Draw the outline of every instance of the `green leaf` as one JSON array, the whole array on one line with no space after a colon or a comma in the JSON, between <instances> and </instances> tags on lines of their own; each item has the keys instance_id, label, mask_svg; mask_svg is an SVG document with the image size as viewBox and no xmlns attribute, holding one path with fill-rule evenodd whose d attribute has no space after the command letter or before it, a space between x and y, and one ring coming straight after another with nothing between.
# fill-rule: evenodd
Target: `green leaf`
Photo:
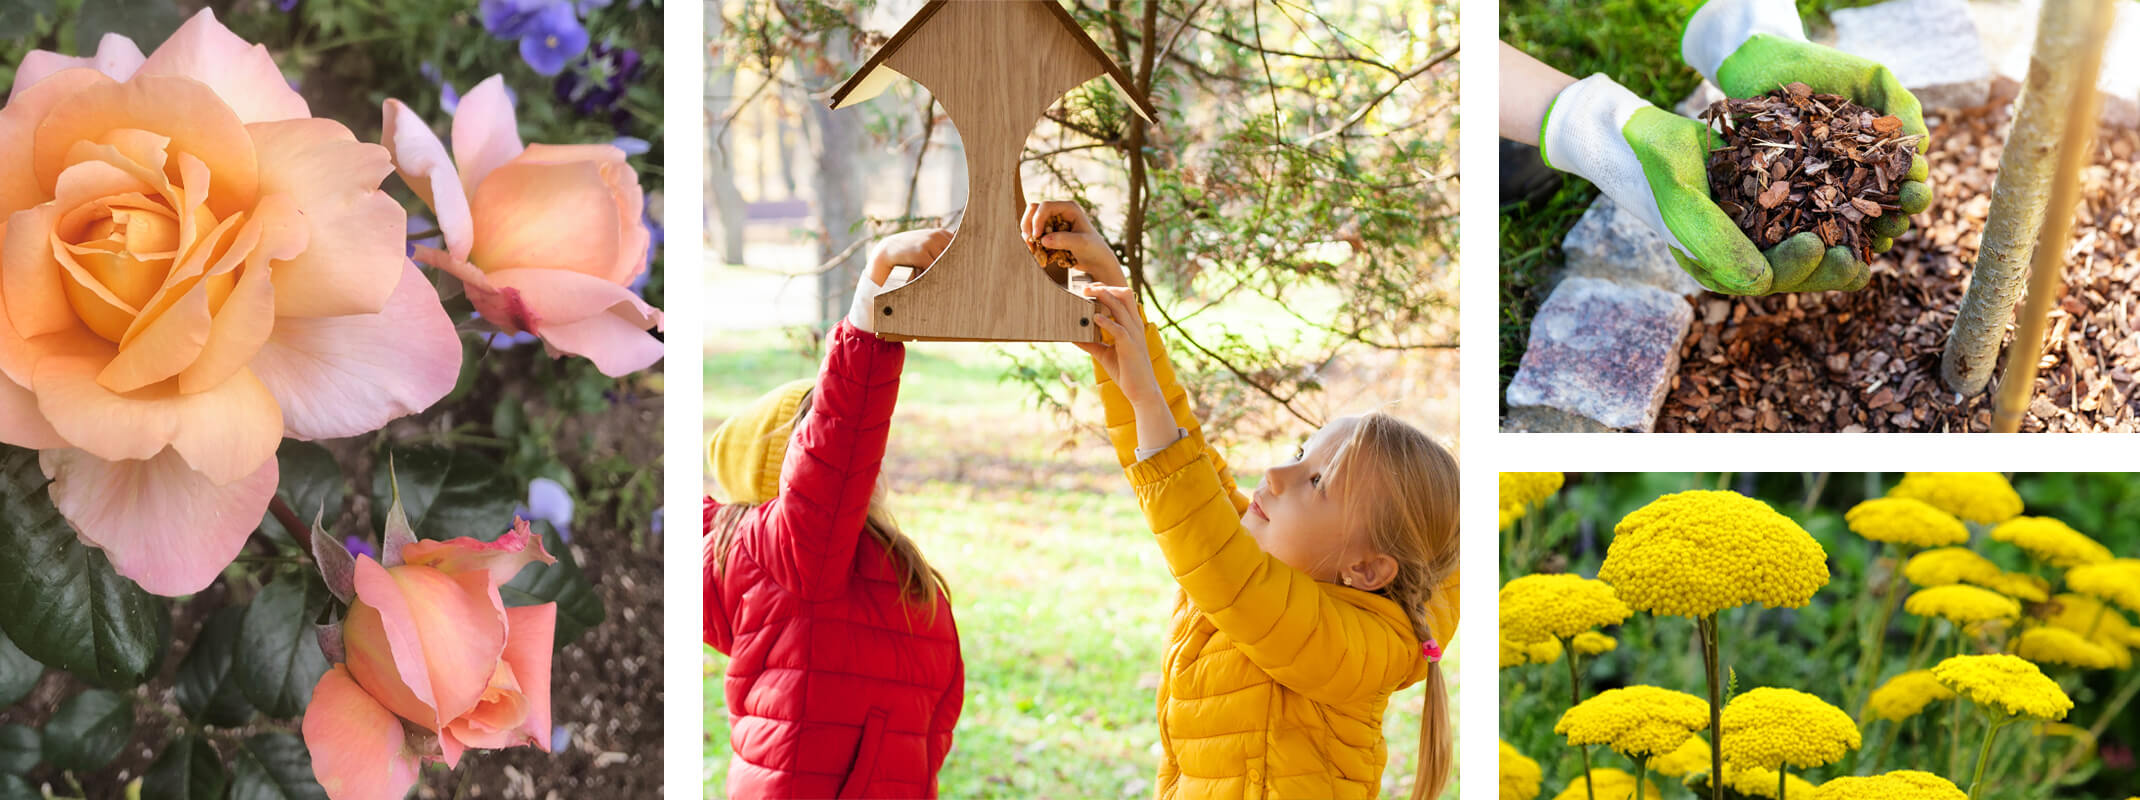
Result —
<instances>
[{"instance_id":1,"label":"green leaf","mask_svg":"<svg viewBox=\"0 0 2140 800\"><path fill-rule=\"evenodd\" d=\"M170 635L170 620L162 599L149 594L133 582L116 574L101 551L86 546L50 502L35 451L0 447L0 610L0 626L23 652L50 667L60 668L96 686L127 689L151 677L161 665Z\"/></svg>"},{"instance_id":2,"label":"green leaf","mask_svg":"<svg viewBox=\"0 0 2140 800\"><path fill-rule=\"evenodd\" d=\"M311 698L312 690L329 666L316 638L313 621L326 605L327 592L301 574L273 581L258 594L246 610L239 633L233 674L246 699L270 718L290 718L301 714Z\"/></svg>"},{"instance_id":3,"label":"green leaf","mask_svg":"<svg viewBox=\"0 0 2140 800\"><path fill-rule=\"evenodd\" d=\"M12 705L27 695L35 686L43 674L44 666L23 652L0 629L0 707Z\"/></svg>"},{"instance_id":4,"label":"green leaf","mask_svg":"<svg viewBox=\"0 0 2140 800\"><path fill-rule=\"evenodd\" d=\"M62 769L84 771L99 769L117 756L132 737L133 711L131 698L110 691L91 689L69 698L61 704L43 729L42 746L47 761Z\"/></svg>"},{"instance_id":5,"label":"green leaf","mask_svg":"<svg viewBox=\"0 0 2140 800\"><path fill-rule=\"evenodd\" d=\"M143 53L152 52L185 21L186 15L174 0L83 0L76 19L76 45L80 54L87 55L96 52L98 42L104 33L114 33L130 37Z\"/></svg>"},{"instance_id":6,"label":"green leaf","mask_svg":"<svg viewBox=\"0 0 2140 800\"><path fill-rule=\"evenodd\" d=\"M232 760L232 778L228 800L327 800L327 795L314 776L308 751L303 742L294 735L279 732L258 734L245 740Z\"/></svg>"},{"instance_id":7,"label":"green leaf","mask_svg":"<svg viewBox=\"0 0 2140 800\"><path fill-rule=\"evenodd\" d=\"M399 486L399 498L417 538L438 540L468 536L484 541L496 540L511 528L513 511L522 494L498 464L472 451L423 446L393 448L390 454ZM373 469L372 506L381 510L391 505L393 492L387 469ZM375 527L384 525L383 515L375 515Z\"/></svg>"},{"instance_id":8,"label":"green leaf","mask_svg":"<svg viewBox=\"0 0 2140 800\"><path fill-rule=\"evenodd\" d=\"M323 514L326 523L331 524L340 516L344 503L343 476L340 465L329 451L317 444L285 439L276 452L280 476L276 496L285 501L300 519L310 519ZM303 540L293 538L272 513L265 514L259 529L281 543L294 545Z\"/></svg>"},{"instance_id":9,"label":"green leaf","mask_svg":"<svg viewBox=\"0 0 2140 800\"><path fill-rule=\"evenodd\" d=\"M140 800L220 800L228 783L228 776L214 747L202 737L189 735L173 740L143 776Z\"/></svg>"},{"instance_id":10,"label":"green leaf","mask_svg":"<svg viewBox=\"0 0 2140 800\"><path fill-rule=\"evenodd\" d=\"M54 17L54 0L11 0L0 7L0 39L17 39L32 36L39 32L38 18L50 20Z\"/></svg>"},{"instance_id":11,"label":"green leaf","mask_svg":"<svg viewBox=\"0 0 2140 800\"><path fill-rule=\"evenodd\" d=\"M575 640L587 630L601 623L606 617L606 608L593 586L577 564L569 547L546 522L537 522L532 525L541 530L544 548L558 560L555 564L534 563L527 566L512 580L499 589L506 606L516 607L555 602L558 606L554 646L561 647Z\"/></svg>"},{"instance_id":12,"label":"green leaf","mask_svg":"<svg viewBox=\"0 0 2140 800\"><path fill-rule=\"evenodd\" d=\"M0 800L43 800L42 794L24 779L15 775L7 774L0 774Z\"/></svg>"},{"instance_id":13,"label":"green leaf","mask_svg":"<svg viewBox=\"0 0 2140 800\"><path fill-rule=\"evenodd\" d=\"M239 606L229 606L220 609L205 623L178 670L175 691L180 708L188 718L205 725L237 727L251 721L255 712L234 674L240 632L247 608Z\"/></svg>"},{"instance_id":14,"label":"green leaf","mask_svg":"<svg viewBox=\"0 0 2140 800\"><path fill-rule=\"evenodd\" d=\"M25 775L42 760L41 736L37 730L21 724L0 725L0 775Z\"/></svg>"}]
</instances>

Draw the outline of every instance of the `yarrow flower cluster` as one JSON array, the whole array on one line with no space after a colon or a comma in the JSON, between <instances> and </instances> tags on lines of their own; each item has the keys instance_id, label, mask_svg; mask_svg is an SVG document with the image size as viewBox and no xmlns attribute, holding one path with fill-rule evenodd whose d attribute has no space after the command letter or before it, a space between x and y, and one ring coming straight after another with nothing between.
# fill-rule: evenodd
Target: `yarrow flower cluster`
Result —
<instances>
[{"instance_id":1,"label":"yarrow flower cluster","mask_svg":"<svg viewBox=\"0 0 2140 800\"><path fill-rule=\"evenodd\" d=\"M1689 491L1666 495L1627 515L1618 525L1599 574L1631 608L1656 614L1701 617L1752 602L1775 608L1803 607L1829 579L1824 550L1801 526L1761 502L1730 491Z\"/></svg>"},{"instance_id":2,"label":"yarrow flower cluster","mask_svg":"<svg viewBox=\"0 0 2140 800\"><path fill-rule=\"evenodd\" d=\"M1774 770L1785 764L1806 769L1832 763L1862 744L1861 732L1848 714L1809 693L1785 688L1761 687L1740 694L1725 705L1720 720L1725 762Z\"/></svg>"},{"instance_id":3,"label":"yarrow flower cluster","mask_svg":"<svg viewBox=\"0 0 2140 800\"><path fill-rule=\"evenodd\" d=\"M2073 706L2071 699L2033 663L2015 656L2003 654L1952 656L1931 668L1935 676L1945 686L1979 705L2005 715L2015 715L2047 720L2061 720Z\"/></svg>"},{"instance_id":4,"label":"yarrow flower cluster","mask_svg":"<svg viewBox=\"0 0 2140 800\"><path fill-rule=\"evenodd\" d=\"M1515 644L1503 637L1500 641L1499 667L1505 668L1530 664L1549 664L1557 661L1563 656L1564 648L1558 639L1547 639L1533 643Z\"/></svg>"},{"instance_id":5,"label":"yarrow flower cluster","mask_svg":"<svg viewBox=\"0 0 2140 800\"><path fill-rule=\"evenodd\" d=\"M2023 505L2018 494L2001 474L1990 472L1911 472L1895 487L1889 491L1888 496L1920 500L1962 519L1983 524L2003 523L2021 513Z\"/></svg>"},{"instance_id":6,"label":"yarrow flower cluster","mask_svg":"<svg viewBox=\"0 0 2140 800\"><path fill-rule=\"evenodd\" d=\"M2130 610L2140 611L2140 559L2119 558L2104 562L2073 567L2065 575L2066 585L2078 592L2111 602Z\"/></svg>"},{"instance_id":7,"label":"yarrow flower cluster","mask_svg":"<svg viewBox=\"0 0 2140 800\"><path fill-rule=\"evenodd\" d=\"M1750 797L1776 798L1779 783L1777 770L1753 766L1734 765L1727 761L1724 771L1725 776L1724 785L1733 792ZM1786 775L1783 780L1787 798L1811 798L1817 789L1813 784L1796 775Z\"/></svg>"},{"instance_id":8,"label":"yarrow flower cluster","mask_svg":"<svg viewBox=\"0 0 2140 800\"><path fill-rule=\"evenodd\" d=\"M2055 627L2035 627L2022 632L2014 650L2016 655L2033 662L2061 664L2084 669L2109 669L2119 661L2107 648L2090 641L2079 633Z\"/></svg>"},{"instance_id":9,"label":"yarrow flower cluster","mask_svg":"<svg viewBox=\"0 0 2140 800\"><path fill-rule=\"evenodd\" d=\"M1632 613L1628 606L1615 596L1613 587L1605 582L1568 574L1534 574L1511 580L1500 589L1498 599L1501 636L1514 643L1525 644L1548 638L1568 639L1597 627L1620 624Z\"/></svg>"},{"instance_id":10,"label":"yarrow flower cluster","mask_svg":"<svg viewBox=\"0 0 2140 800\"><path fill-rule=\"evenodd\" d=\"M2001 571L1997 574L1975 583L2017 600L2028 602L2042 602L2048 598L2049 583L2045 580L2031 575Z\"/></svg>"},{"instance_id":11,"label":"yarrow flower cluster","mask_svg":"<svg viewBox=\"0 0 2140 800\"><path fill-rule=\"evenodd\" d=\"M1659 774L1670 777L1678 777L1707 771L1712 766L1712 751L1706 739L1701 736L1690 736L1684 743L1669 753L1654 757L1648 763L1648 769Z\"/></svg>"},{"instance_id":12,"label":"yarrow flower cluster","mask_svg":"<svg viewBox=\"0 0 2140 800\"><path fill-rule=\"evenodd\" d=\"M1924 617L1937 616L1958 624L1974 624L1996 619L2009 619L2017 617L2021 611L2018 601L1987 589L1959 584L1924 589L1913 593L1905 600L1904 609L1907 613Z\"/></svg>"},{"instance_id":13,"label":"yarrow flower cluster","mask_svg":"<svg viewBox=\"0 0 2140 800\"><path fill-rule=\"evenodd\" d=\"M1955 692L1939 682L1930 669L1919 669L1898 674L1872 692L1868 701L1872 711L1878 718L1895 722L1906 720L1919 714L1932 702L1950 700L1957 696Z\"/></svg>"},{"instance_id":14,"label":"yarrow flower cluster","mask_svg":"<svg viewBox=\"0 0 2140 800\"><path fill-rule=\"evenodd\" d=\"M2094 598L2074 593L2056 595L2048 605L2050 612L2044 619L2045 625L2077 633L2109 652L2113 660L2112 668L2121 670L2132 666L2131 647L2140 646L2140 631L2133 628L2123 613Z\"/></svg>"},{"instance_id":15,"label":"yarrow flower cluster","mask_svg":"<svg viewBox=\"0 0 2140 800\"><path fill-rule=\"evenodd\" d=\"M1821 785L1812 795L1812 800L1966 800L1967 795L1951 782L1934 774L1913 770L1900 770L1879 775L1862 777L1852 776L1834 778Z\"/></svg>"},{"instance_id":16,"label":"yarrow flower cluster","mask_svg":"<svg viewBox=\"0 0 2140 800\"><path fill-rule=\"evenodd\" d=\"M1501 472L1499 476L1499 526L1505 529L1523 516L1529 508L1560 490L1564 484L1565 476L1559 472Z\"/></svg>"},{"instance_id":17,"label":"yarrow flower cluster","mask_svg":"<svg viewBox=\"0 0 2140 800\"><path fill-rule=\"evenodd\" d=\"M1579 655L1588 656L1595 656L1616 650L1618 642L1615 638L1595 631L1589 631L1576 635L1571 641L1571 646Z\"/></svg>"},{"instance_id":18,"label":"yarrow flower cluster","mask_svg":"<svg viewBox=\"0 0 2140 800\"><path fill-rule=\"evenodd\" d=\"M1852 531L1867 539L1916 547L1939 547L1967 542L1969 538L1967 527L1953 515L1920 500L1906 497L1885 497L1865 501L1846 511L1845 520Z\"/></svg>"},{"instance_id":19,"label":"yarrow flower cluster","mask_svg":"<svg viewBox=\"0 0 2140 800\"><path fill-rule=\"evenodd\" d=\"M1604 745L1624 755L1636 758L1668 754L1682 746L1695 732L1709 727L1709 705L1705 700L1686 693L1653 686L1640 685L1608 690L1576 705L1563 714L1554 729L1573 745Z\"/></svg>"},{"instance_id":20,"label":"yarrow flower cluster","mask_svg":"<svg viewBox=\"0 0 2140 800\"><path fill-rule=\"evenodd\" d=\"M1964 582L1979 584L1995 579L2002 572L1995 564L1977 553L1964 547L1943 547L1922 551L1911 557L1903 566L1903 574L1913 585L1924 587L1941 586Z\"/></svg>"},{"instance_id":21,"label":"yarrow flower cluster","mask_svg":"<svg viewBox=\"0 0 2140 800\"><path fill-rule=\"evenodd\" d=\"M1500 744L1499 755L1499 800L1531 800L1539 794L1542 781L1542 771L1540 765L1503 740Z\"/></svg>"},{"instance_id":22,"label":"yarrow flower cluster","mask_svg":"<svg viewBox=\"0 0 2140 800\"><path fill-rule=\"evenodd\" d=\"M1590 787L1586 789L1584 778L1579 776L1570 781L1569 786L1555 796L1554 800L1589 800L1593 797L1597 800L1634 800L1637 782L1633 775L1609 767L1589 770ZM1658 790L1654 782L1645 779L1641 783L1643 798L1658 798Z\"/></svg>"},{"instance_id":23,"label":"yarrow flower cluster","mask_svg":"<svg viewBox=\"0 0 2140 800\"><path fill-rule=\"evenodd\" d=\"M2107 548L2061 521L2046 517L2018 517L1996 526L1990 534L1992 539L2018 546L2033 559L2055 567L2066 568L2108 561L2113 557Z\"/></svg>"}]
</instances>

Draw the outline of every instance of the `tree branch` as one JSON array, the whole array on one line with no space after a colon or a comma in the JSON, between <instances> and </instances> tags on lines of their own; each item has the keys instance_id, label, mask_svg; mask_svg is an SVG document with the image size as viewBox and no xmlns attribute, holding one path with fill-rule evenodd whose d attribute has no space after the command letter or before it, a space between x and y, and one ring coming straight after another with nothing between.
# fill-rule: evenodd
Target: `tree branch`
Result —
<instances>
[{"instance_id":1,"label":"tree branch","mask_svg":"<svg viewBox=\"0 0 2140 800\"><path fill-rule=\"evenodd\" d=\"M1371 99L1352 114L1342 123L1336 127L1309 137L1305 142L1311 144L1340 134L1362 121L1373 109L1390 96L1401 86L1432 68L1454 56L1460 51L1460 45L1455 45L1430 58L1424 63L1405 74Z\"/></svg>"}]
</instances>

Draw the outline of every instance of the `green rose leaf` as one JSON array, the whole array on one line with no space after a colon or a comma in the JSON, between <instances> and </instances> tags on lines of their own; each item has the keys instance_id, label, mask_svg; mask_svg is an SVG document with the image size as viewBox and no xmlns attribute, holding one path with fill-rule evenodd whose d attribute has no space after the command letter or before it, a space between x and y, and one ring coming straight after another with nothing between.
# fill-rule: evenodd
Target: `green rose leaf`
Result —
<instances>
[{"instance_id":1,"label":"green rose leaf","mask_svg":"<svg viewBox=\"0 0 2140 800\"><path fill-rule=\"evenodd\" d=\"M327 795L314 776L308 751L299 737L286 733L262 733L246 739L232 759L232 778L228 800L327 800Z\"/></svg>"},{"instance_id":2,"label":"green rose leaf","mask_svg":"<svg viewBox=\"0 0 2140 800\"><path fill-rule=\"evenodd\" d=\"M268 717L281 719L299 716L311 699L312 690L330 666L319 646L313 622L327 602L327 592L303 573L276 580L261 590L247 608L239 630L233 674L246 699Z\"/></svg>"},{"instance_id":3,"label":"green rose leaf","mask_svg":"<svg viewBox=\"0 0 2140 800\"><path fill-rule=\"evenodd\" d=\"M33 689L43 673L44 666L17 648L6 635L4 630L0 630L0 707L12 705L22 699Z\"/></svg>"},{"instance_id":4,"label":"green rose leaf","mask_svg":"<svg viewBox=\"0 0 2140 800\"><path fill-rule=\"evenodd\" d=\"M43 800L42 794L24 779L13 774L0 774L0 800Z\"/></svg>"},{"instance_id":5,"label":"green rose leaf","mask_svg":"<svg viewBox=\"0 0 2140 800\"><path fill-rule=\"evenodd\" d=\"M42 746L46 760L62 769L80 771L95 770L107 764L118 755L133 735L133 706L130 698L110 691L91 689L69 698L61 704L43 729Z\"/></svg>"},{"instance_id":6,"label":"green rose leaf","mask_svg":"<svg viewBox=\"0 0 2140 800\"><path fill-rule=\"evenodd\" d=\"M534 563L525 567L509 582L500 588L501 597L509 608L555 602L558 607L554 646L561 647L575 640L587 630L601 623L606 617L606 608L592 584L579 567L568 546L547 522L535 522L532 526L540 531L545 550L557 559L555 564Z\"/></svg>"},{"instance_id":7,"label":"green rose leaf","mask_svg":"<svg viewBox=\"0 0 2140 800\"><path fill-rule=\"evenodd\" d=\"M392 448L391 471L382 463L373 470L372 500L374 509L388 509L393 501L393 483L398 480L401 503L416 538L439 540L467 536L486 541L496 540L512 527L512 514L522 494L497 463L470 451L425 446ZM374 513L375 530L384 525L384 513Z\"/></svg>"},{"instance_id":8,"label":"green rose leaf","mask_svg":"<svg viewBox=\"0 0 2140 800\"><path fill-rule=\"evenodd\" d=\"M42 760L41 737L37 730L21 724L0 725L0 775L25 775Z\"/></svg>"},{"instance_id":9,"label":"green rose leaf","mask_svg":"<svg viewBox=\"0 0 2140 800\"><path fill-rule=\"evenodd\" d=\"M5 4L0 4L0 39L17 39L37 34L39 17L49 20L53 19L55 10L55 0L13 0Z\"/></svg>"},{"instance_id":10,"label":"green rose leaf","mask_svg":"<svg viewBox=\"0 0 2140 800\"><path fill-rule=\"evenodd\" d=\"M204 625L178 669L175 691L180 708L187 717L201 724L236 728L250 721L255 712L235 674L240 634L247 607L229 606L218 610Z\"/></svg>"},{"instance_id":11,"label":"green rose leaf","mask_svg":"<svg viewBox=\"0 0 2140 800\"><path fill-rule=\"evenodd\" d=\"M219 800L223 795L229 780L216 749L202 737L189 735L174 739L143 776L141 800Z\"/></svg>"},{"instance_id":12,"label":"green rose leaf","mask_svg":"<svg viewBox=\"0 0 2140 800\"><path fill-rule=\"evenodd\" d=\"M0 626L22 652L48 666L65 670L92 684L112 689L131 688L153 675L161 665L170 635L170 619L163 601L115 573L102 552L85 545L51 503L35 451L0 446L0 610Z\"/></svg>"},{"instance_id":13,"label":"green rose leaf","mask_svg":"<svg viewBox=\"0 0 2140 800\"><path fill-rule=\"evenodd\" d=\"M151 53L185 21L185 13L174 0L83 0L75 22L77 52L85 55L95 53L101 36L108 32L127 36L145 53Z\"/></svg>"},{"instance_id":14,"label":"green rose leaf","mask_svg":"<svg viewBox=\"0 0 2140 800\"><path fill-rule=\"evenodd\" d=\"M323 513L324 524L331 527L342 511L344 500L343 477L340 465L329 451L317 444L285 439L279 447L276 455L280 477L275 496L285 501L300 519L308 522ZM302 540L294 539L271 512L264 516L258 530L280 543L295 547Z\"/></svg>"}]
</instances>

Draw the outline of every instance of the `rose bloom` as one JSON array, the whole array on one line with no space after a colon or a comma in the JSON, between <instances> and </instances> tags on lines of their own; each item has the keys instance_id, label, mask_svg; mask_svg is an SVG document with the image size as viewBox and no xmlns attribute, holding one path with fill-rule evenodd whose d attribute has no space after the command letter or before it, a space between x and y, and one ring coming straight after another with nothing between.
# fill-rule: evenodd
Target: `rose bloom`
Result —
<instances>
[{"instance_id":1,"label":"rose bloom","mask_svg":"<svg viewBox=\"0 0 2140 800\"><path fill-rule=\"evenodd\" d=\"M383 565L366 555L357 558L354 575L355 598L341 628L347 662L334 665L317 684L301 725L316 776L332 800L400 800L415 782L421 760L441 760L454 767L466 750L533 745L549 751L551 665L556 604L504 608L498 589L531 562L555 563L524 520L516 520L514 530L490 544L471 538L409 543Z\"/></svg>"},{"instance_id":2,"label":"rose bloom","mask_svg":"<svg viewBox=\"0 0 2140 800\"><path fill-rule=\"evenodd\" d=\"M387 152L331 120L314 118L265 50L239 39L204 9L147 58L125 36L107 35L92 59L35 51L21 62L0 123L0 442L38 450L54 504L86 541L104 550L115 569L153 593L176 596L203 589L229 564L263 515L279 479L275 452L280 440L355 436L427 407L451 390L460 368L460 343L432 288L404 255L405 213L379 186L391 168Z\"/></svg>"},{"instance_id":3,"label":"rose bloom","mask_svg":"<svg viewBox=\"0 0 2140 800\"><path fill-rule=\"evenodd\" d=\"M401 176L435 213L446 249L419 247L415 259L461 278L475 307L486 320L509 333L530 332L541 338L553 357L566 354L588 357L605 375L620 376L648 367L662 357L662 342L646 332L661 327L663 315L627 287L646 267L651 234L643 222L643 193L623 151L611 145L522 145L501 77L491 76L460 99L452 124L452 159L436 135L407 107L393 98L384 102L384 138Z\"/></svg>"}]
</instances>

